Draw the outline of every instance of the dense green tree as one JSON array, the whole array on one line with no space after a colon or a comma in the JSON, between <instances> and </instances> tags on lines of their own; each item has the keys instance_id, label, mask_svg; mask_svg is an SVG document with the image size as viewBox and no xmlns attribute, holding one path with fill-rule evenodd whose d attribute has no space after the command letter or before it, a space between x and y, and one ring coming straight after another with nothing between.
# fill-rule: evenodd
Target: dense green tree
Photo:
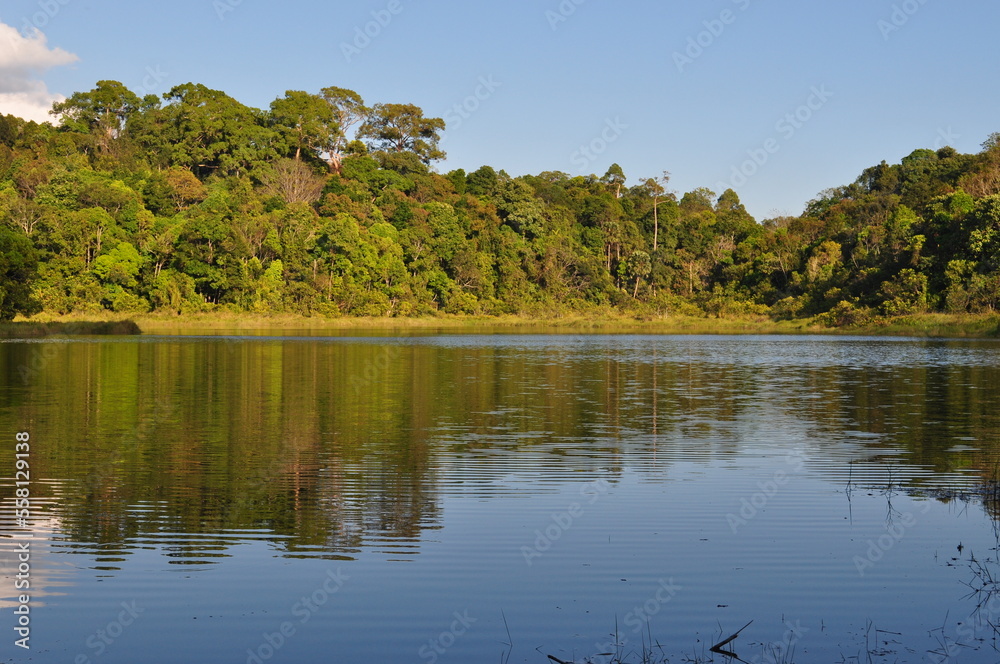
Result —
<instances>
[{"instance_id":1,"label":"dense green tree","mask_svg":"<svg viewBox=\"0 0 1000 664\"><path fill-rule=\"evenodd\" d=\"M605 175L601 178L601 182L609 186L610 189L616 198L621 198L622 194L622 189L626 181L626 177L621 166L616 163L611 165Z\"/></svg>"},{"instance_id":2,"label":"dense green tree","mask_svg":"<svg viewBox=\"0 0 1000 664\"><path fill-rule=\"evenodd\" d=\"M472 173L467 176L466 184L468 193L478 196L486 196L491 194L496 190L499 180L497 172L492 167L484 165Z\"/></svg>"},{"instance_id":3,"label":"dense green tree","mask_svg":"<svg viewBox=\"0 0 1000 664\"><path fill-rule=\"evenodd\" d=\"M391 152L412 152L425 164L445 158L445 154L438 146L440 139L440 133L445 127L444 119L437 118L425 118L421 109L413 104L376 104L371 110L370 115L358 131L359 137L368 139L369 148L374 151Z\"/></svg>"},{"instance_id":4,"label":"dense green tree","mask_svg":"<svg viewBox=\"0 0 1000 664\"><path fill-rule=\"evenodd\" d=\"M653 238L653 252L657 251L659 244L659 207L667 193L667 188L671 176L669 172L664 171L660 177L648 178L642 183L646 189L645 194L652 199L652 205L654 225Z\"/></svg>"},{"instance_id":5,"label":"dense green tree","mask_svg":"<svg viewBox=\"0 0 1000 664\"><path fill-rule=\"evenodd\" d=\"M311 160L317 160L324 154L328 155L337 150L340 137L340 130L334 107L321 96L299 91L286 91L285 96L271 103L271 125L282 137L287 148L285 155L291 157L298 162L306 156Z\"/></svg>"},{"instance_id":6,"label":"dense green tree","mask_svg":"<svg viewBox=\"0 0 1000 664\"><path fill-rule=\"evenodd\" d=\"M544 211L541 203L535 196L532 188L522 180L505 180L499 187L494 197L498 214L502 220L516 232L520 233L524 237L540 237L544 231L543 226Z\"/></svg>"},{"instance_id":7,"label":"dense green tree","mask_svg":"<svg viewBox=\"0 0 1000 664\"><path fill-rule=\"evenodd\" d=\"M64 101L55 103L51 112L58 120L65 130L91 135L98 150L110 153L115 142L125 134L130 120L143 108L143 100L118 81L99 81L94 89L88 92L77 92Z\"/></svg>"},{"instance_id":8,"label":"dense green tree","mask_svg":"<svg viewBox=\"0 0 1000 664\"><path fill-rule=\"evenodd\" d=\"M820 315L824 321L847 322L933 310L989 312L1000 306L1000 143L994 134L977 154L961 154L952 147L914 150L897 164L883 162L866 169L852 182L820 192L800 216L756 221L733 192L697 188L679 197L667 191L669 173L627 187L623 168L614 163L605 173L573 176L557 171L513 177L494 167L436 173L443 119L426 118L419 106L379 103L369 108L355 91L328 86L316 94L289 90L265 111L243 105L222 92L189 82L162 96L140 98L116 81L100 81L93 90L72 95L55 106L59 127L0 115L0 221L7 265L21 268L20 278L5 278L2 317L43 307L50 313L153 310L175 313L218 310L339 315L406 315L434 313L533 313L612 306L643 316L665 311L726 315L770 313L777 317Z\"/></svg>"},{"instance_id":9,"label":"dense green tree","mask_svg":"<svg viewBox=\"0 0 1000 664\"><path fill-rule=\"evenodd\" d=\"M651 271L651 262L649 254L644 251L636 250L631 253L626 261L621 263L622 270L626 279L634 283L633 297L637 297L642 280L648 276Z\"/></svg>"},{"instance_id":10,"label":"dense green tree","mask_svg":"<svg viewBox=\"0 0 1000 664\"><path fill-rule=\"evenodd\" d=\"M0 320L10 320L19 314L29 316L41 310L41 305L32 295L32 285L38 274L38 255L30 239L15 231L0 226Z\"/></svg>"},{"instance_id":11,"label":"dense green tree","mask_svg":"<svg viewBox=\"0 0 1000 664\"><path fill-rule=\"evenodd\" d=\"M13 147L18 135L18 131L20 124L20 119L10 115L4 115L0 114L0 144L9 147Z\"/></svg>"},{"instance_id":12,"label":"dense green tree","mask_svg":"<svg viewBox=\"0 0 1000 664\"><path fill-rule=\"evenodd\" d=\"M164 108L170 145L170 159L173 164L188 168L201 177L212 175L245 175L277 157L280 140L279 133L265 126L265 116L262 112L243 105L227 95L198 84L189 83L175 87L163 96L170 103Z\"/></svg>"}]
</instances>

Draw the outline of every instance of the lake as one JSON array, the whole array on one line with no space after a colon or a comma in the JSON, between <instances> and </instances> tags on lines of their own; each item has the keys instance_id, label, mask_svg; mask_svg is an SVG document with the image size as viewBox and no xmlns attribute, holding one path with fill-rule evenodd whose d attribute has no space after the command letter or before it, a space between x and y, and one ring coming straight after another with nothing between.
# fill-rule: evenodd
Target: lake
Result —
<instances>
[{"instance_id":1,"label":"lake","mask_svg":"<svg viewBox=\"0 0 1000 664\"><path fill-rule=\"evenodd\" d=\"M51 339L0 343L0 661L98 663L467 662L636 661L733 661L708 649L747 625L725 648L749 662L992 662L1000 659L994 626L1000 623L997 500L979 489L995 478L1000 457L1000 343L995 341L791 336L702 336L349 333L338 336L201 335ZM17 469L30 473L30 484L16 485Z\"/></svg>"}]
</instances>

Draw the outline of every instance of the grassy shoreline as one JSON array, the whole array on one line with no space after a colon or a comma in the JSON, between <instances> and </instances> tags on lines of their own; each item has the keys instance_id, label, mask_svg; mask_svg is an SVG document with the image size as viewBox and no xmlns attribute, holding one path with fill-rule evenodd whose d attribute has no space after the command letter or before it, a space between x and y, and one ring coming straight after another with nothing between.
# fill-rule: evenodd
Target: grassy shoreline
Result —
<instances>
[{"instance_id":1,"label":"grassy shoreline","mask_svg":"<svg viewBox=\"0 0 1000 664\"><path fill-rule=\"evenodd\" d=\"M969 314L958 315L952 314L920 314L890 319L880 323L847 328L854 334L889 336L908 336L942 338L964 337L975 338L1000 338L1000 315L996 314L973 315Z\"/></svg>"},{"instance_id":2,"label":"grassy shoreline","mask_svg":"<svg viewBox=\"0 0 1000 664\"><path fill-rule=\"evenodd\" d=\"M93 320L77 319L56 320L46 321L22 320L0 322L0 339L29 339L66 336L117 336L138 335L142 334L142 330L134 321L126 319Z\"/></svg>"},{"instance_id":3,"label":"grassy shoreline","mask_svg":"<svg viewBox=\"0 0 1000 664\"><path fill-rule=\"evenodd\" d=\"M933 338L1000 338L1000 315L923 314L880 321L862 326L829 327L813 319L775 320L766 317L712 318L685 316L668 316L639 319L618 313L601 311L548 317L512 316L489 317L448 315L413 318L327 318L285 314L270 316L224 313L198 314L183 316L144 315L136 316L97 315L43 316L0 323L0 338L34 338L62 335L186 334L198 332L221 333L243 333L275 331L328 331L473 332L595 333L700 334L736 335L765 334L829 334L922 337Z\"/></svg>"}]
</instances>

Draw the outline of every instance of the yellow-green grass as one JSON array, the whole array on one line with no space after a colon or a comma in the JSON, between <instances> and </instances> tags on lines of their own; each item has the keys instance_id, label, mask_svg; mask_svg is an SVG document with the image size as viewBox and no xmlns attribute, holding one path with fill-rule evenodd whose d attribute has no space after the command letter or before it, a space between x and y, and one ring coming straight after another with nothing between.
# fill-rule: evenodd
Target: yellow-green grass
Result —
<instances>
[{"instance_id":1,"label":"yellow-green grass","mask_svg":"<svg viewBox=\"0 0 1000 664\"><path fill-rule=\"evenodd\" d=\"M546 316L507 315L497 316L445 315L407 318L349 317L328 318L283 315L271 316L225 314L226 315L203 314L179 317L140 317L135 320L145 333L161 334L202 332L317 331L397 331L405 333L453 332L618 333L690 334L759 334L815 332L824 330L808 321L776 321L763 317L738 319L734 318L705 318L686 316L670 316L638 318L612 311Z\"/></svg>"},{"instance_id":2,"label":"yellow-green grass","mask_svg":"<svg viewBox=\"0 0 1000 664\"><path fill-rule=\"evenodd\" d=\"M943 338L965 337L988 338L1000 336L1000 314L951 314L925 313L882 320L862 326L843 328L838 331L856 334L890 336L895 335L904 336Z\"/></svg>"},{"instance_id":3,"label":"yellow-green grass","mask_svg":"<svg viewBox=\"0 0 1000 664\"><path fill-rule=\"evenodd\" d=\"M844 334L929 337L1000 337L1000 315L922 314L881 320L862 326L830 327L811 319L776 320L763 316L729 317L716 318L679 315L647 316L638 318L609 308L581 313L545 315L509 315L501 316L443 315L406 318L370 317L328 317L287 314L266 315L217 312L178 316L149 314L127 316L111 314L56 316L39 315L28 320L0 323L0 338L27 338L57 335L120 334L255 334L280 332L307 333L346 331L422 334L440 332L467 332L700 334Z\"/></svg>"}]
</instances>

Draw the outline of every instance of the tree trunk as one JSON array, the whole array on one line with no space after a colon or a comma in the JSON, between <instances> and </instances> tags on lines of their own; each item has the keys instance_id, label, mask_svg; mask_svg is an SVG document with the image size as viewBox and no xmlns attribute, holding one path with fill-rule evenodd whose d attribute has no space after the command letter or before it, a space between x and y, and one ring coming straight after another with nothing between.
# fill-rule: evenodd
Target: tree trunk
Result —
<instances>
[{"instance_id":1,"label":"tree trunk","mask_svg":"<svg viewBox=\"0 0 1000 664\"><path fill-rule=\"evenodd\" d=\"M656 252L658 245L658 201L654 200L654 234L653 251Z\"/></svg>"},{"instance_id":2,"label":"tree trunk","mask_svg":"<svg viewBox=\"0 0 1000 664\"><path fill-rule=\"evenodd\" d=\"M341 175L342 171L342 154L338 152L332 152L327 160L327 162L330 172L337 175Z\"/></svg>"}]
</instances>

